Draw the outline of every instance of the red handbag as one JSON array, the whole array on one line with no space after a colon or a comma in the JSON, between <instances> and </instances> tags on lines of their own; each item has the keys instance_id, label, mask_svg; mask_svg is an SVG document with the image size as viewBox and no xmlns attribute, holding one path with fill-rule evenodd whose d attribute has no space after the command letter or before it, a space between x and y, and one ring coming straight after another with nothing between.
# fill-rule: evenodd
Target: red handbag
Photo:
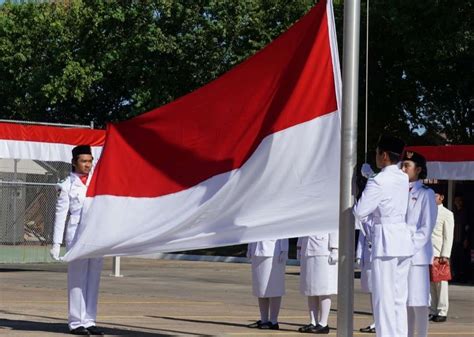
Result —
<instances>
[{"instance_id":1,"label":"red handbag","mask_svg":"<svg viewBox=\"0 0 474 337\"><path fill-rule=\"evenodd\" d=\"M440 264L439 259L435 258L432 265L430 265L430 281L433 282L448 281L452 279L450 265L449 261L445 262L447 263Z\"/></svg>"}]
</instances>

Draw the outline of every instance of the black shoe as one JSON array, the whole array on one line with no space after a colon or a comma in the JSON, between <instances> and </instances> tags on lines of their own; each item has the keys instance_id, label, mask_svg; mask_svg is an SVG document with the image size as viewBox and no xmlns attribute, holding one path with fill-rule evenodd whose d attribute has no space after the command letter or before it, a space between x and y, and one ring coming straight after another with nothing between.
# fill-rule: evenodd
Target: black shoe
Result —
<instances>
[{"instance_id":1,"label":"black shoe","mask_svg":"<svg viewBox=\"0 0 474 337\"><path fill-rule=\"evenodd\" d=\"M270 322L262 323L259 327L259 329L264 329L275 330L279 330L279 324L277 323L273 324L273 323L269 321Z\"/></svg>"},{"instance_id":2,"label":"black shoe","mask_svg":"<svg viewBox=\"0 0 474 337\"><path fill-rule=\"evenodd\" d=\"M445 322L447 319L447 317L445 316L436 316L431 320L434 322Z\"/></svg>"},{"instance_id":3,"label":"black shoe","mask_svg":"<svg viewBox=\"0 0 474 337\"><path fill-rule=\"evenodd\" d=\"M101 330L95 326L91 326L86 329L88 330L90 335L105 335L105 333Z\"/></svg>"},{"instance_id":4,"label":"black shoe","mask_svg":"<svg viewBox=\"0 0 474 337\"><path fill-rule=\"evenodd\" d=\"M434 318L438 316L437 315L431 314L428 315L428 320L431 321L433 321Z\"/></svg>"},{"instance_id":5,"label":"black shoe","mask_svg":"<svg viewBox=\"0 0 474 337\"><path fill-rule=\"evenodd\" d=\"M305 325L299 328L298 331L302 333L313 333L315 328L316 328L316 326L312 324L307 324L309 325Z\"/></svg>"},{"instance_id":6,"label":"black shoe","mask_svg":"<svg viewBox=\"0 0 474 337\"><path fill-rule=\"evenodd\" d=\"M80 327L70 330L70 334L77 335L90 335L90 334L89 330L82 326L78 326Z\"/></svg>"},{"instance_id":7,"label":"black shoe","mask_svg":"<svg viewBox=\"0 0 474 337\"><path fill-rule=\"evenodd\" d=\"M368 327L359 329L360 332L369 333L374 333L376 332L375 327L367 326Z\"/></svg>"},{"instance_id":8,"label":"black shoe","mask_svg":"<svg viewBox=\"0 0 474 337\"><path fill-rule=\"evenodd\" d=\"M261 326L262 322L263 321L259 320L255 322L247 325L248 328L259 328Z\"/></svg>"},{"instance_id":9,"label":"black shoe","mask_svg":"<svg viewBox=\"0 0 474 337\"><path fill-rule=\"evenodd\" d=\"M322 325L318 324L317 324L313 332L316 334L329 334L330 330L329 326L327 325L323 327Z\"/></svg>"}]
</instances>

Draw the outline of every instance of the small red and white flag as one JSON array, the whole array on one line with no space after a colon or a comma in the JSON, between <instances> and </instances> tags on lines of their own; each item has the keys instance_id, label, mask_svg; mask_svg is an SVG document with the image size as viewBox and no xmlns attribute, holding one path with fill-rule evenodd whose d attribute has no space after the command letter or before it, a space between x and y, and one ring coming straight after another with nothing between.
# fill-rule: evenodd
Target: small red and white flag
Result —
<instances>
[{"instance_id":1,"label":"small red and white flag","mask_svg":"<svg viewBox=\"0 0 474 337\"><path fill-rule=\"evenodd\" d=\"M186 250L251 242L260 240L302 236L337 230L339 210L340 117L339 110L340 74L333 14L331 1L320 1L313 9L286 32L262 50L213 82L171 103L124 122L108 126L104 150L89 188L81 225L73 245L65 257L66 261L88 257L108 255L129 255Z\"/></svg>"},{"instance_id":2,"label":"small red and white flag","mask_svg":"<svg viewBox=\"0 0 474 337\"><path fill-rule=\"evenodd\" d=\"M422 154L425 158L427 162L427 179L454 180L474 180L474 145L449 145L445 146L413 146L407 147L407 150L416 152Z\"/></svg>"},{"instance_id":3,"label":"small red and white flag","mask_svg":"<svg viewBox=\"0 0 474 337\"><path fill-rule=\"evenodd\" d=\"M70 128L53 126L31 125L25 125L10 123L0 123L0 158L51 161L57 161L70 163L72 158L71 151L75 146L83 144L90 144L94 159L99 159L105 139L105 132L102 130L95 130L79 128Z\"/></svg>"}]
</instances>

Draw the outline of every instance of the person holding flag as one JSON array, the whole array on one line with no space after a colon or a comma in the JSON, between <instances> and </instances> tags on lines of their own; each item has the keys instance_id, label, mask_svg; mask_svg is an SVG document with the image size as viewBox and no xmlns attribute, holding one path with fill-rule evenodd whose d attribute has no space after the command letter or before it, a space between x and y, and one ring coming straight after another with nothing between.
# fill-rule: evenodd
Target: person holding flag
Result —
<instances>
[{"instance_id":1,"label":"person holding flag","mask_svg":"<svg viewBox=\"0 0 474 337\"><path fill-rule=\"evenodd\" d=\"M288 253L289 244L288 239L282 239L278 240L267 240L248 244L247 257L251 259L252 273L253 293L258 299L260 314L260 320L248 325L249 328L254 328L275 330L279 330L278 317L281 305L282 297L285 293L285 270Z\"/></svg>"},{"instance_id":2,"label":"person holding flag","mask_svg":"<svg viewBox=\"0 0 474 337\"><path fill-rule=\"evenodd\" d=\"M413 245L411 233L406 223L409 184L408 177L397 165L401 157L405 144L401 139L387 135L382 135L378 142L376 150L376 163L381 172L370 177L360 198L352 210L357 220L362 222L371 215L373 223L371 236L372 240L372 300L376 329L376 336L381 337L400 337L407 336L407 319L408 275L410 264L410 258L413 254Z\"/></svg>"},{"instance_id":3,"label":"person holding flag","mask_svg":"<svg viewBox=\"0 0 474 337\"><path fill-rule=\"evenodd\" d=\"M53 245L50 254L54 260L60 260L60 246L65 238L67 250L71 247L75 239L77 229L81 221L82 211L86 195L87 188L91 179L93 158L90 145L80 145L73 148L72 153L72 171L68 177L58 185L59 193L57 202L54 226ZM68 263L68 324L71 334L78 335L101 335L105 334L96 326L97 305L100 276L103 262L103 258L93 258L91 259L79 259ZM68 214L69 218L66 231L65 225Z\"/></svg>"},{"instance_id":4,"label":"person holding flag","mask_svg":"<svg viewBox=\"0 0 474 337\"><path fill-rule=\"evenodd\" d=\"M436 223L437 213L437 208L434 191L422 183L422 179L426 179L427 173L426 161L423 156L416 152L406 151L403 158L402 169L409 177L409 200L407 214L407 224L412 234L412 239L414 247L414 254L411 260L408 277L408 337L414 337L416 332L416 336L426 337L428 333L428 321L430 301L430 288L429 267L433 258L433 249L431 239L432 232Z\"/></svg>"},{"instance_id":5,"label":"person holding flag","mask_svg":"<svg viewBox=\"0 0 474 337\"><path fill-rule=\"evenodd\" d=\"M338 272L337 266L338 256L338 232L326 233L299 238L297 244L297 254L300 259L300 293L307 297L308 307L310 319L310 323L299 328L298 331L304 333L328 334L330 330L328 322L331 305L331 295L337 294Z\"/></svg>"}]
</instances>

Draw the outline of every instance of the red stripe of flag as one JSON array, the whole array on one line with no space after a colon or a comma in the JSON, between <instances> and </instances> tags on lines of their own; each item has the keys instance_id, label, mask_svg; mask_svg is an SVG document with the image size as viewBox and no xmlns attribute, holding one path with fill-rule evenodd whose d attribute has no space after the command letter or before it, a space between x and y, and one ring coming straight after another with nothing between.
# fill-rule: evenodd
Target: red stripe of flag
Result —
<instances>
[{"instance_id":1,"label":"red stripe of flag","mask_svg":"<svg viewBox=\"0 0 474 337\"><path fill-rule=\"evenodd\" d=\"M109 126L104 150L88 192L88 196L107 195L142 197L154 197L181 191L197 184L213 176L239 168L245 163L266 136L335 111L337 107L326 7L326 1L320 1L310 12L285 33L258 53L211 83L169 104L122 123Z\"/></svg>"},{"instance_id":2,"label":"red stripe of flag","mask_svg":"<svg viewBox=\"0 0 474 337\"><path fill-rule=\"evenodd\" d=\"M411 151L417 152L423 155L427 161L446 162L459 162L474 161L474 145L450 145L446 146L411 146L406 148L406 150Z\"/></svg>"},{"instance_id":3,"label":"red stripe of flag","mask_svg":"<svg viewBox=\"0 0 474 337\"><path fill-rule=\"evenodd\" d=\"M68 128L49 126L25 125L10 123L0 123L0 139L18 141L25 141L49 143L55 143L72 145L85 144L89 144L92 146L103 146L105 139L105 132L102 130L97 130L74 128Z\"/></svg>"}]
</instances>

